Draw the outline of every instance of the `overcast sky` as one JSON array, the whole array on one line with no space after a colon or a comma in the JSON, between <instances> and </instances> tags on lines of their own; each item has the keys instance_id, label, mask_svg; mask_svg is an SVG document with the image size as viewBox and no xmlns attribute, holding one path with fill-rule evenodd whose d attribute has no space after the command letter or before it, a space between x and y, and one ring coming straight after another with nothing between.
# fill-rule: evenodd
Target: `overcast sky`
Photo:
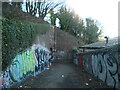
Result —
<instances>
[{"instance_id":1,"label":"overcast sky","mask_svg":"<svg viewBox=\"0 0 120 90\"><path fill-rule=\"evenodd\" d=\"M69 7L73 8L80 17L84 19L85 18L90 17L97 20L102 24L103 28L103 35L105 36L109 36L110 38L117 37L118 35L118 3L120 0L64 0Z\"/></svg>"}]
</instances>

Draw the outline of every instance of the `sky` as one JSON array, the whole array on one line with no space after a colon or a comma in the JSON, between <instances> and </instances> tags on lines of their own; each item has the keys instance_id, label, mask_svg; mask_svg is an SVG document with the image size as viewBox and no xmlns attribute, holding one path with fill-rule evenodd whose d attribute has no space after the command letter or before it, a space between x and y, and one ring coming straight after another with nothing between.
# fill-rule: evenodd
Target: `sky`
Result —
<instances>
[{"instance_id":1,"label":"sky","mask_svg":"<svg viewBox=\"0 0 120 90\"><path fill-rule=\"evenodd\" d=\"M64 0L69 7L75 10L76 13L83 19L88 18L86 17L91 17L91 18L99 21L103 27L103 36L108 36L110 38L117 37L118 35L118 3L120 0Z\"/></svg>"},{"instance_id":2,"label":"sky","mask_svg":"<svg viewBox=\"0 0 120 90\"><path fill-rule=\"evenodd\" d=\"M86 20L84 19L89 17L100 22L100 23L103 28L103 30L101 31L103 31L102 35L104 36L108 36L109 38L118 37L118 3L120 0L55 0L55 2L59 2L61 1L65 2L66 5L72 9L74 9L77 15L78 14L82 19ZM59 21L58 19L57 24ZM48 16L49 18L49 15Z\"/></svg>"}]
</instances>

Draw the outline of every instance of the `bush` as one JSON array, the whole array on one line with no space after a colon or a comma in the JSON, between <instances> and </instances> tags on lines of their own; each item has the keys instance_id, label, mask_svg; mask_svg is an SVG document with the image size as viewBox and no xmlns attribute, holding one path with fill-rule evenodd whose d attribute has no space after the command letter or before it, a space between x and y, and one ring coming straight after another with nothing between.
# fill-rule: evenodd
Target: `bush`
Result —
<instances>
[{"instance_id":1,"label":"bush","mask_svg":"<svg viewBox=\"0 0 120 90\"><path fill-rule=\"evenodd\" d=\"M2 69L5 70L8 65L10 65L13 59L16 55L16 54L21 52L28 48L33 44L35 39L38 34L42 34L46 32L49 28L49 24L41 24L29 22L25 22L14 20L10 20L5 18L3 19L2 20L2 27L3 25L2 30Z\"/></svg>"}]
</instances>

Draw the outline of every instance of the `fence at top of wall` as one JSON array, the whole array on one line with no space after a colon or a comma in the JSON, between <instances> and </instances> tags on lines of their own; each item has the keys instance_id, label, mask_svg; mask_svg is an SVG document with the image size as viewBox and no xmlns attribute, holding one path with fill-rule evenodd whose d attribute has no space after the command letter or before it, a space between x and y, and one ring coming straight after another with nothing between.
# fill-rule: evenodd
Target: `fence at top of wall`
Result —
<instances>
[{"instance_id":1,"label":"fence at top of wall","mask_svg":"<svg viewBox=\"0 0 120 90\"><path fill-rule=\"evenodd\" d=\"M28 48L25 52L21 53L18 53L14 59L12 63L7 69L4 73L3 71L3 86L1 87L6 88L8 88L22 81L27 77L31 75L35 76L35 75L40 73L47 69L50 65L49 59L51 58L50 53L50 51L46 48L39 45L33 45L29 50Z\"/></svg>"}]
</instances>

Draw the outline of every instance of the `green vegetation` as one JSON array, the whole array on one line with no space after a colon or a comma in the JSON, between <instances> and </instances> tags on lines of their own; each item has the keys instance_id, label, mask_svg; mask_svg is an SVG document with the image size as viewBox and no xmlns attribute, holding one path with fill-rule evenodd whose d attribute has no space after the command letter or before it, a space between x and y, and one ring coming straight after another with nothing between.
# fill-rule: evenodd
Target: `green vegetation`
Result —
<instances>
[{"instance_id":1,"label":"green vegetation","mask_svg":"<svg viewBox=\"0 0 120 90\"><path fill-rule=\"evenodd\" d=\"M93 43L98 41L98 38L101 34L102 29L101 28L100 23L98 26L98 21L94 20L90 18L86 18L86 20L84 20L80 18L79 17L74 11L75 10L72 10L68 8L67 8L64 6L63 5L57 13L54 13L52 10L51 19L51 24L55 25L54 24L56 23L54 23L57 17L59 19L60 29L67 32L76 37L80 39L86 44L88 44Z\"/></svg>"},{"instance_id":2,"label":"green vegetation","mask_svg":"<svg viewBox=\"0 0 120 90\"><path fill-rule=\"evenodd\" d=\"M98 22L90 18L86 18L86 25L84 30L83 31L83 37L84 41L88 44L93 43L98 41L98 37L100 36L102 32L101 28L97 25Z\"/></svg>"},{"instance_id":3,"label":"green vegetation","mask_svg":"<svg viewBox=\"0 0 120 90\"><path fill-rule=\"evenodd\" d=\"M37 35L42 34L44 34L49 28L50 30L50 25L48 24L44 24L29 22L31 21L38 22L44 20L44 19L48 13L50 14L51 24L54 25L56 24L56 18L58 18L59 19L60 29L64 31L68 32L82 41L86 44L92 43L98 41L98 38L101 33L101 29L100 27L95 20L88 18L85 21L78 17L80 16L76 15L74 11L66 8L67 7L62 6L61 8L56 11L59 11L55 13L54 10L55 9L59 7L63 3L57 2L59 3L55 3L55 2L50 0L50 1L45 0L38 2L36 1L38 0L34 0L34 2L29 0L25 0L25 6L26 12L23 12L22 10L23 6L22 8L23 1L21 2L11 2L11 5L10 2L6 2L2 3L3 8L2 9L2 14L4 18L0 21L2 21L2 69L4 70L8 66L16 55L16 54L21 52L28 48L33 44L35 39ZM37 13L39 16L39 18L38 19L34 17ZM38 10L38 14L37 12Z\"/></svg>"},{"instance_id":4,"label":"green vegetation","mask_svg":"<svg viewBox=\"0 0 120 90\"><path fill-rule=\"evenodd\" d=\"M11 64L11 62L16 55L16 54L21 52L28 48L33 44L35 39L37 35L45 33L50 27L50 25L48 24L43 24L28 22L24 22L15 20L11 20L4 18L3 20L2 18L2 23L3 27L2 32L2 39L3 37L2 42L2 68L3 70L7 68L6 67L10 64Z\"/></svg>"}]
</instances>

